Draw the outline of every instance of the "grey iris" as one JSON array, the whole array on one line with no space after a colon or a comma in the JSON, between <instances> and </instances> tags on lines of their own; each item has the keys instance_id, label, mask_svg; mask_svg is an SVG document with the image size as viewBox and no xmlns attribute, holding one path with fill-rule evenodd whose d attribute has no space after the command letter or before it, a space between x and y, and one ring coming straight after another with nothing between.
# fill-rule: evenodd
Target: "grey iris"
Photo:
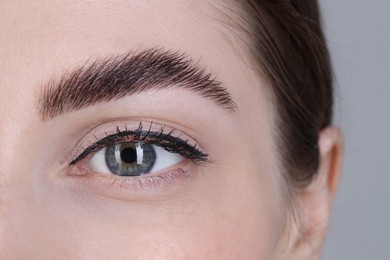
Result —
<instances>
[{"instance_id":1,"label":"grey iris","mask_svg":"<svg viewBox=\"0 0 390 260\"><path fill-rule=\"evenodd\" d=\"M141 149L136 147L140 145L140 143L129 142L127 143L119 143L106 147L105 157L106 163L110 171L114 174L122 176L138 176L150 172L155 163L156 159L156 154L153 145L147 144L143 144ZM140 162L140 151L142 154L142 162Z\"/></svg>"}]
</instances>

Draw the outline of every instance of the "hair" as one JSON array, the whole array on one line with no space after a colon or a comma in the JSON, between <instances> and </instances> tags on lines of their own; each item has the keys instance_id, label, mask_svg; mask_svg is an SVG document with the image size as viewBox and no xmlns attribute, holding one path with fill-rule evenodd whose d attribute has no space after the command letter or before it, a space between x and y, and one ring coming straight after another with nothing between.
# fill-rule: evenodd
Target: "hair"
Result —
<instances>
[{"instance_id":1,"label":"hair","mask_svg":"<svg viewBox=\"0 0 390 260\"><path fill-rule=\"evenodd\" d=\"M250 0L242 0L235 3L239 8L239 21L241 30L245 33L245 40L253 64L264 77L271 87L270 91L276 107L277 145L282 170L289 187L301 188L307 186L317 173L319 165L319 150L318 143L320 131L331 124L333 101L333 76L330 59L323 31L321 27L319 6L316 0L274 0L270 1Z\"/></svg>"}]
</instances>

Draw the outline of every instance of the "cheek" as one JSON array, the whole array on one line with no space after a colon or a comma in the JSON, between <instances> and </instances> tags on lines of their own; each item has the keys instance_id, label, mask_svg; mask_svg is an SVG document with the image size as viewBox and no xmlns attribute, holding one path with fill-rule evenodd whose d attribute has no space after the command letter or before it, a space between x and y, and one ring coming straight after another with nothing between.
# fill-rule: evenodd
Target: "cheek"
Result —
<instances>
[{"instance_id":1,"label":"cheek","mask_svg":"<svg viewBox=\"0 0 390 260\"><path fill-rule=\"evenodd\" d=\"M237 253L236 259L247 259L273 259L273 255L277 251L279 242L282 236L284 230L285 220L282 211L284 204L280 194L280 183L270 176L278 173L268 170L268 166L257 167L257 161L248 159L247 161L241 159L242 165L229 171L236 176L220 186L225 190L223 204L221 204L218 213L220 215L214 218L219 222L214 226L219 228L216 231L224 237L229 248L233 248L237 250L230 253ZM241 154L245 154L243 150Z\"/></svg>"},{"instance_id":2,"label":"cheek","mask_svg":"<svg viewBox=\"0 0 390 260\"><path fill-rule=\"evenodd\" d=\"M239 166L228 164L206 172L193 181L197 183L187 195L173 201L162 201L150 204L144 202L125 204L103 198L96 199L87 198L81 203L79 198L59 190L40 189L39 194L25 187L26 192L25 197L14 197L15 208L11 212L14 217L10 218L7 226L10 246L15 246L14 250L9 248L11 252L18 252L18 257L35 255L56 258L60 255L69 258L81 258L86 257L108 259L114 257L132 259L202 259L272 259L276 246L283 220L279 213L281 206L275 191L277 187L270 182L266 182L265 173L257 171L255 165L248 162ZM17 248L23 248L23 253Z\"/></svg>"}]
</instances>

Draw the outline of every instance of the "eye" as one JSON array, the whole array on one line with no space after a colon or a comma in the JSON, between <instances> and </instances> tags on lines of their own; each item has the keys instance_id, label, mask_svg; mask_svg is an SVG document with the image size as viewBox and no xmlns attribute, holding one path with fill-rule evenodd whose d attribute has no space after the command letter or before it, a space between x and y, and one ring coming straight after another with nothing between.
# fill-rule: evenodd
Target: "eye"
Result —
<instances>
[{"instance_id":1,"label":"eye","mask_svg":"<svg viewBox=\"0 0 390 260\"><path fill-rule=\"evenodd\" d=\"M101 149L94 154L88 162L88 168L94 172L106 174L113 174L121 176L138 176L162 170L178 164L184 160L183 156L177 153L167 151L163 148L157 145L149 144L141 142L118 142Z\"/></svg>"}]
</instances>

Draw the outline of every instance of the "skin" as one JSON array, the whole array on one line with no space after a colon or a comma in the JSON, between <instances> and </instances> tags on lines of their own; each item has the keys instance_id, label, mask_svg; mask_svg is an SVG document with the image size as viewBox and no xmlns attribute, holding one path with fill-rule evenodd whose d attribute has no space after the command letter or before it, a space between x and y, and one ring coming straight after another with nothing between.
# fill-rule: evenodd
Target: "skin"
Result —
<instances>
[{"instance_id":1,"label":"skin","mask_svg":"<svg viewBox=\"0 0 390 260\"><path fill-rule=\"evenodd\" d=\"M341 139L337 129L329 128L322 132L320 141L321 161L318 178L308 187L293 198L300 207L301 226L292 220L285 183L279 169L274 135L274 108L264 79L250 69L230 29L218 19L224 7L217 1L0 1L0 210L0 259L253 259L318 259L328 224L331 204L338 181L340 165ZM238 107L237 111L227 111L197 94L175 88L139 94L65 113L50 120L42 120L37 108L42 83L70 68L78 67L90 59L126 53L130 50L142 50L156 47L184 51L212 71L231 94ZM108 177L98 173L85 176L72 175L67 163L73 158L68 155L80 151L79 143L92 138L85 130L102 121L133 125L141 121L154 122L174 128L193 139L212 159L211 163L199 166L187 161L171 166L185 168L190 177L178 178L172 184L144 190L116 184Z\"/></svg>"}]
</instances>

